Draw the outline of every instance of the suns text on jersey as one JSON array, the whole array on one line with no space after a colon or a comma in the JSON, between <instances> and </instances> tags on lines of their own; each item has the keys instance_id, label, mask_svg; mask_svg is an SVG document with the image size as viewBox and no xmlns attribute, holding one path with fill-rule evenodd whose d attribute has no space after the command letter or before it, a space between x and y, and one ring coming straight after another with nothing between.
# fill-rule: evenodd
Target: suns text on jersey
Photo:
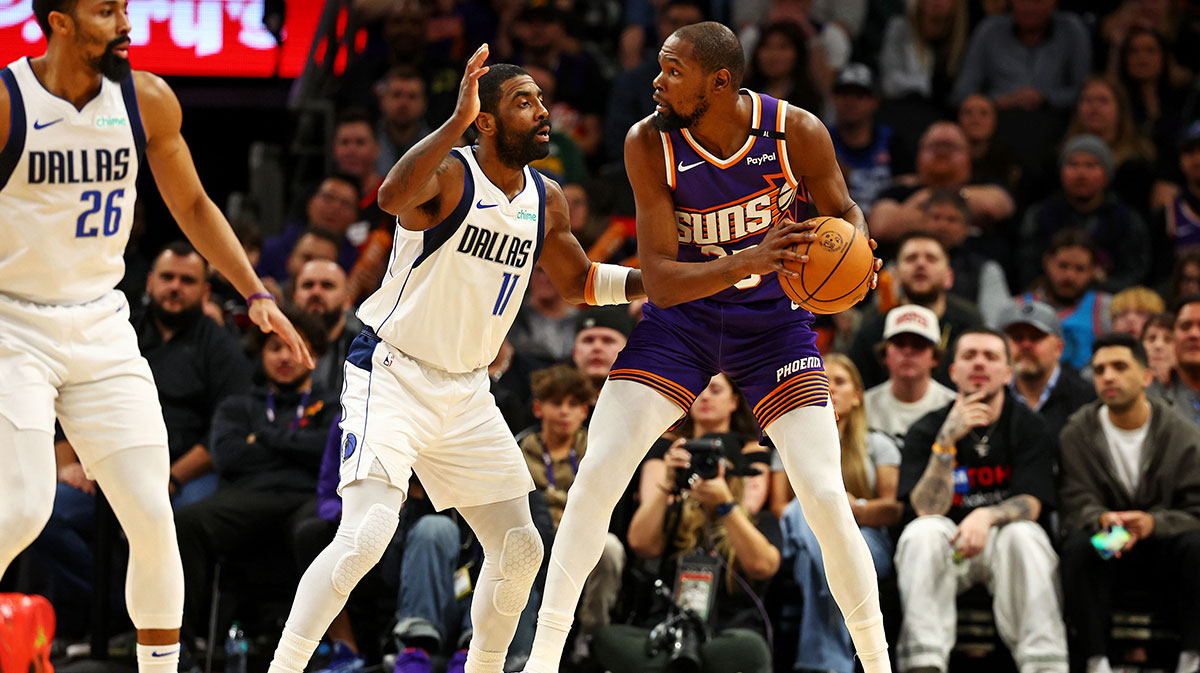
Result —
<instances>
[{"instance_id":1,"label":"suns text on jersey","mask_svg":"<svg viewBox=\"0 0 1200 673\"><path fill-rule=\"evenodd\" d=\"M753 195L740 202L705 211L675 210L678 238L680 244L705 245L726 243L759 233L770 226L777 211L778 190Z\"/></svg>"},{"instance_id":2,"label":"suns text on jersey","mask_svg":"<svg viewBox=\"0 0 1200 673\"><path fill-rule=\"evenodd\" d=\"M533 244L532 240L497 232L467 223L456 251L482 259L514 267L525 267Z\"/></svg>"},{"instance_id":3,"label":"suns text on jersey","mask_svg":"<svg viewBox=\"0 0 1200 673\"><path fill-rule=\"evenodd\" d=\"M97 183L123 180L128 175L131 152L129 147L114 149L100 148L69 150L29 151L28 156L28 184L60 184Z\"/></svg>"}]
</instances>

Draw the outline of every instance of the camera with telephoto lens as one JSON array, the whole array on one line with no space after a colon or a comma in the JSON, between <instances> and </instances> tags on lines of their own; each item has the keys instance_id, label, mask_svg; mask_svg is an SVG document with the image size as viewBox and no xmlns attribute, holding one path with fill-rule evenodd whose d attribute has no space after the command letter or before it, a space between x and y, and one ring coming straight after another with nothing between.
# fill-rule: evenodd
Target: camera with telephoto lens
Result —
<instances>
[{"instance_id":1,"label":"camera with telephoto lens","mask_svg":"<svg viewBox=\"0 0 1200 673\"><path fill-rule=\"evenodd\" d=\"M648 637L646 645L647 654L652 657L662 653L667 653L667 660L662 673L697 673L701 670L703 661L701 657L700 646L708 640L707 628L703 619L692 610L678 606L671 597L671 592L661 580L655 582L657 596L665 598L669 606L669 612L667 618L652 628Z\"/></svg>"}]
</instances>

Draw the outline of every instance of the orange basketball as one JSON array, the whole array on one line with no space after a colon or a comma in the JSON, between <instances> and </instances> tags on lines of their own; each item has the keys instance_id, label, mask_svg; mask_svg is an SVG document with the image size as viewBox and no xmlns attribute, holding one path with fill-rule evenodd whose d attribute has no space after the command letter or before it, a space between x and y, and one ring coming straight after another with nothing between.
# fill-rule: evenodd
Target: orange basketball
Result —
<instances>
[{"instance_id":1,"label":"orange basketball","mask_svg":"<svg viewBox=\"0 0 1200 673\"><path fill-rule=\"evenodd\" d=\"M848 222L840 218L823 216L812 219L819 224L813 231L816 235L816 240L794 246L792 251L808 255L809 260L806 264L784 261L786 267L799 273L798 278L777 274L785 294L801 307L815 314L834 314L847 310L866 296L874 271L874 256L866 237Z\"/></svg>"}]
</instances>

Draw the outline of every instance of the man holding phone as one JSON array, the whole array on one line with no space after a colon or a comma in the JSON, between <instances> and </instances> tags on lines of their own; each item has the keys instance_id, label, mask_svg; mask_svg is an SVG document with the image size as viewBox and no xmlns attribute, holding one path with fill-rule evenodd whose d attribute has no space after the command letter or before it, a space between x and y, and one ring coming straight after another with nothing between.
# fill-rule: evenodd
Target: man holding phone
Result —
<instances>
[{"instance_id":1,"label":"man holding phone","mask_svg":"<svg viewBox=\"0 0 1200 673\"><path fill-rule=\"evenodd\" d=\"M1043 418L1005 393L1013 374L1011 355L1003 333L979 327L965 330L955 342L949 373L959 392L954 402L917 420L904 438L898 494L909 519L898 541L895 559L904 617L897 647L899 672L944 673L956 636L955 594L983 582L994 596L995 621L1000 637L1009 648L1020 673L1067 673L1068 660L1057 578L1058 560L1046 531L1038 523L1054 504L1054 440Z\"/></svg>"},{"instance_id":2,"label":"man holding phone","mask_svg":"<svg viewBox=\"0 0 1200 673\"><path fill-rule=\"evenodd\" d=\"M1078 635L1077 647L1087 658L1087 673L1110 673L1106 651L1114 585L1141 588L1172 603L1161 606L1177 616L1181 651L1176 673L1196 673L1200 668L1200 532L1200 429L1159 398L1148 399L1145 391L1153 379L1142 343L1130 335L1112 333L1101 336L1093 344L1092 364L1098 400L1081 408L1071 418L1061 433L1062 568L1067 615ZM1093 538L1119 528L1129 533L1121 548L1101 550L1093 545Z\"/></svg>"}]
</instances>

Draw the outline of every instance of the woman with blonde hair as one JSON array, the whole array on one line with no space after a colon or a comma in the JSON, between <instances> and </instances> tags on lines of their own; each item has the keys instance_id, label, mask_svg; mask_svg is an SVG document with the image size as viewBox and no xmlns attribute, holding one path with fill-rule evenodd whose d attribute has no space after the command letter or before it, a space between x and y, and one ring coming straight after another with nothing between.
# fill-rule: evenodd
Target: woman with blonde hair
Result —
<instances>
[{"instance_id":1,"label":"woman with blonde hair","mask_svg":"<svg viewBox=\"0 0 1200 673\"><path fill-rule=\"evenodd\" d=\"M882 433L869 432L863 400L864 387L861 377L852 361L842 354L825 355L825 365L841 440L843 478L853 513L871 552L877 573L881 579L892 572L893 544L885 529L899 522L903 508L896 498L901 454L891 438ZM780 522L784 537L784 556L792 563L783 570L791 572L803 595L800 618L799 642L793 670L826 671L853 673L855 669L853 645L838 608L831 595L819 545L805 519L798 499L787 504Z\"/></svg>"},{"instance_id":2,"label":"woman with blonde hair","mask_svg":"<svg viewBox=\"0 0 1200 673\"><path fill-rule=\"evenodd\" d=\"M885 98L893 99L911 96L943 102L949 97L965 51L968 37L968 22L966 2L962 0L914 0L906 14L892 17L886 27L879 61L882 91Z\"/></svg>"},{"instance_id":3,"label":"woman with blonde hair","mask_svg":"<svg viewBox=\"0 0 1200 673\"><path fill-rule=\"evenodd\" d=\"M1133 286L1116 293L1112 298L1109 310L1112 330L1129 334L1140 339L1146 323L1153 315L1163 313L1166 309L1164 300L1155 291L1143 286Z\"/></svg>"}]
</instances>

